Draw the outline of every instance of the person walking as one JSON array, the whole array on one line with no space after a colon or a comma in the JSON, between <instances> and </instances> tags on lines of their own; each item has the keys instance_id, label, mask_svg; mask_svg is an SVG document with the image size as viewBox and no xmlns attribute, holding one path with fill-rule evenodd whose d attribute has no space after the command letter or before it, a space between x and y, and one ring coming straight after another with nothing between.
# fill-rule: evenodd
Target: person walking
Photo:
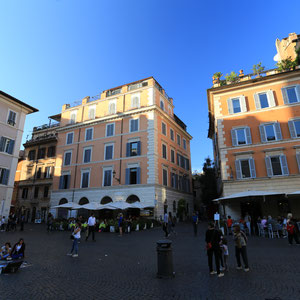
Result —
<instances>
[{"instance_id":1,"label":"person walking","mask_svg":"<svg viewBox=\"0 0 300 300\"><path fill-rule=\"evenodd\" d=\"M246 234L242 231L241 230L239 225L235 225L234 228L234 234L235 248L235 252L237 263L237 269L240 270L242 269L242 266L240 257L242 256L243 261L245 266L244 271L247 272L249 271L248 259L247 254L247 239Z\"/></svg>"},{"instance_id":2,"label":"person walking","mask_svg":"<svg viewBox=\"0 0 300 300\"><path fill-rule=\"evenodd\" d=\"M48 234L52 229L53 221L53 215L50 213L49 212L47 219L47 230Z\"/></svg>"},{"instance_id":3,"label":"person walking","mask_svg":"<svg viewBox=\"0 0 300 300\"><path fill-rule=\"evenodd\" d=\"M92 233L92 239L95 243L95 230L96 218L95 218L93 213L92 213L88 220L88 235L86 237L86 241L87 241L91 233Z\"/></svg>"},{"instance_id":4,"label":"person walking","mask_svg":"<svg viewBox=\"0 0 300 300\"><path fill-rule=\"evenodd\" d=\"M118 222L119 232L119 236L122 236L123 232L123 215L121 212L118 217Z\"/></svg>"},{"instance_id":5,"label":"person walking","mask_svg":"<svg viewBox=\"0 0 300 300\"><path fill-rule=\"evenodd\" d=\"M197 234L198 220L198 217L196 213L194 212L192 216L192 223L193 225L194 235L196 238Z\"/></svg>"},{"instance_id":6,"label":"person walking","mask_svg":"<svg viewBox=\"0 0 300 300\"><path fill-rule=\"evenodd\" d=\"M208 229L207 229L205 238L207 253L208 259L209 271L211 275L217 274L219 278L220 277L225 276L223 275L225 274L220 272L220 249L221 233L219 230L215 229L215 227L214 223L210 222L208 225ZM216 271L213 270L213 256L215 256Z\"/></svg>"},{"instance_id":7,"label":"person walking","mask_svg":"<svg viewBox=\"0 0 300 300\"><path fill-rule=\"evenodd\" d=\"M164 215L163 228L164 233L165 231L165 237L169 237L168 226L168 219L169 219L167 211L166 211Z\"/></svg>"},{"instance_id":8,"label":"person walking","mask_svg":"<svg viewBox=\"0 0 300 300\"><path fill-rule=\"evenodd\" d=\"M298 233L296 229L295 223L291 220L290 219L287 223L286 229L288 234L288 239L289 245L292 245L293 243L293 241L294 239L297 245L300 245L299 239L298 237Z\"/></svg>"},{"instance_id":9,"label":"person walking","mask_svg":"<svg viewBox=\"0 0 300 300\"><path fill-rule=\"evenodd\" d=\"M20 218L20 231L24 231L25 216L22 214Z\"/></svg>"},{"instance_id":10,"label":"person walking","mask_svg":"<svg viewBox=\"0 0 300 300\"><path fill-rule=\"evenodd\" d=\"M78 243L80 239L81 235L81 223L79 222L77 222L75 226L75 228L72 234L71 239L73 239L73 242L71 250L67 255L74 257L78 257ZM74 251L74 255L73 253Z\"/></svg>"}]
</instances>

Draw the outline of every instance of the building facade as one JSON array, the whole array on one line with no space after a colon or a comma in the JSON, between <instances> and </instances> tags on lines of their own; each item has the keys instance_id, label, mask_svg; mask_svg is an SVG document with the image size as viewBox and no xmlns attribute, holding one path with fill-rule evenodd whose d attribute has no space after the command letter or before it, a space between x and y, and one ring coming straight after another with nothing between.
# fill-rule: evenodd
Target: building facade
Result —
<instances>
[{"instance_id":1,"label":"building facade","mask_svg":"<svg viewBox=\"0 0 300 300\"><path fill-rule=\"evenodd\" d=\"M189 212L192 208L190 149L190 143L191 137L186 130L186 126L174 113L173 99L169 97L155 79L151 77L105 91L95 98L85 97L81 104L74 107L64 104L60 117L60 126L57 130L57 153L51 198L51 206L69 202L81 204L92 202L104 204L111 201L125 201L130 202L139 201L150 206L154 206L154 214L158 217L163 215L164 210L176 213L178 200L184 199Z\"/></svg>"},{"instance_id":2,"label":"building facade","mask_svg":"<svg viewBox=\"0 0 300 300\"><path fill-rule=\"evenodd\" d=\"M21 101L1 91L0 92L0 205L0 216L8 216L10 210L13 191L15 174L19 157L19 153L23 132L26 115L37 111L38 110Z\"/></svg>"},{"instance_id":3,"label":"building facade","mask_svg":"<svg viewBox=\"0 0 300 300\"><path fill-rule=\"evenodd\" d=\"M34 127L31 139L26 141L24 144L24 150L23 157L20 157L17 169L15 181L15 210L18 215L23 214L25 215L25 221L30 222L35 222L35 220L45 221L50 205L50 200L56 155L56 150L57 138L56 131L59 126L58 122L47 125L43 125L38 127Z\"/></svg>"},{"instance_id":4,"label":"building facade","mask_svg":"<svg viewBox=\"0 0 300 300\"><path fill-rule=\"evenodd\" d=\"M215 160L222 182L223 196L228 196L236 193L248 191L270 191L279 194L276 196L257 200L251 199L241 200L233 199L222 203L226 214L238 218L247 212L252 213L254 217L270 214L274 216L285 214L291 210L296 216L300 217L300 199L294 198L287 199L283 194L300 191L300 70L298 65L294 70L287 70L281 72L277 69L266 71L259 74L241 75L237 79L235 83L228 83L223 86L219 83L215 83L214 87L207 91L210 120L209 136L213 141Z\"/></svg>"}]
</instances>

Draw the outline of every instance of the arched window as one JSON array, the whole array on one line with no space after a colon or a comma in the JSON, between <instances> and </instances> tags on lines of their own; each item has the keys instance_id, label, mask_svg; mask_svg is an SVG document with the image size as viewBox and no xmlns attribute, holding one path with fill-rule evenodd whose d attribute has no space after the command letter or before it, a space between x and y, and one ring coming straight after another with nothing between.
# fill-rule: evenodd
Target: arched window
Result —
<instances>
[{"instance_id":1,"label":"arched window","mask_svg":"<svg viewBox=\"0 0 300 300\"><path fill-rule=\"evenodd\" d=\"M112 202L114 201L108 196L106 196L101 199L100 204L104 205L105 204Z\"/></svg>"},{"instance_id":2,"label":"arched window","mask_svg":"<svg viewBox=\"0 0 300 300\"><path fill-rule=\"evenodd\" d=\"M86 209L80 208L82 209L78 209L77 214L77 216L81 216L86 219L89 217L89 211ZM81 198L78 204L81 205L88 204L89 202L89 201L86 197L82 197L84 198Z\"/></svg>"},{"instance_id":3,"label":"arched window","mask_svg":"<svg viewBox=\"0 0 300 300\"><path fill-rule=\"evenodd\" d=\"M135 195L130 195L126 200L127 204L128 203L140 202L140 199Z\"/></svg>"},{"instance_id":4,"label":"arched window","mask_svg":"<svg viewBox=\"0 0 300 300\"><path fill-rule=\"evenodd\" d=\"M88 204L89 202L89 201L86 197L82 197L84 198L81 198L78 204L81 205Z\"/></svg>"},{"instance_id":5,"label":"arched window","mask_svg":"<svg viewBox=\"0 0 300 300\"><path fill-rule=\"evenodd\" d=\"M67 219L68 215L68 209L64 208L58 208L57 215L58 218L61 219ZM69 202L68 201L66 198L62 198L59 202L59 205L61 205Z\"/></svg>"},{"instance_id":6,"label":"arched window","mask_svg":"<svg viewBox=\"0 0 300 300\"><path fill-rule=\"evenodd\" d=\"M59 202L59 205L61 205L69 202L68 201L66 198L62 198Z\"/></svg>"}]
</instances>

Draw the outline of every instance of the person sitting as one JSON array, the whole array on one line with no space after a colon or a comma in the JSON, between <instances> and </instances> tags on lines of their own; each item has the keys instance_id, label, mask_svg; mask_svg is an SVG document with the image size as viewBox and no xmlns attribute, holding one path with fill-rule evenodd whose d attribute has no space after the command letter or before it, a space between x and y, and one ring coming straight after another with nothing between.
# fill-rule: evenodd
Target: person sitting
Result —
<instances>
[{"instance_id":1,"label":"person sitting","mask_svg":"<svg viewBox=\"0 0 300 300\"><path fill-rule=\"evenodd\" d=\"M2 260L10 258L11 250L11 244L8 242L6 242L4 246L1 247L0 252L0 259Z\"/></svg>"},{"instance_id":2,"label":"person sitting","mask_svg":"<svg viewBox=\"0 0 300 300\"><path fill-rule=\"evenodd\" d=\"M11 252L11 256L13 260L14 259L24 258L25 254L25 244L23 239L21 237L19 241L19 242L15 244Z\"/></svg>"},{"instance_id":3,"label":"person sitting","mask_svg":"<svg viewBox=\"0 0 300 300\"><path fill-rule=\"evenodd\" d=\"M99 232L101 232L103 230L104 231L106 227L106 225L104 221L102 220L101 219L99 226Z\"/></svg>"}]
</instances>

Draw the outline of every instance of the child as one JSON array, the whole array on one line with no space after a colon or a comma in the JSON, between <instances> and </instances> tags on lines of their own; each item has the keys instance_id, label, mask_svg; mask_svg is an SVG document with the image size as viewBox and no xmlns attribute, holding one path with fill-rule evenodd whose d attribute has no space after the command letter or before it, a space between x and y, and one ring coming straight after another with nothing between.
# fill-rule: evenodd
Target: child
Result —
<instances>
[{"instance_id":1,"label":"child","mask_svg":"<svg viewBox=\"0 0 300 300\"><path fill-rule=\"evenodd\" d=\"M221 251L221 255L223 258L223 266L222 266L225 271L228 271L228 265L227 265L229 254L227 243L227 240L224 238L222 238L220 245L221 249L222 253ZM222 263L222 260L221 261Z\"/></svg>"}]
</instances>

